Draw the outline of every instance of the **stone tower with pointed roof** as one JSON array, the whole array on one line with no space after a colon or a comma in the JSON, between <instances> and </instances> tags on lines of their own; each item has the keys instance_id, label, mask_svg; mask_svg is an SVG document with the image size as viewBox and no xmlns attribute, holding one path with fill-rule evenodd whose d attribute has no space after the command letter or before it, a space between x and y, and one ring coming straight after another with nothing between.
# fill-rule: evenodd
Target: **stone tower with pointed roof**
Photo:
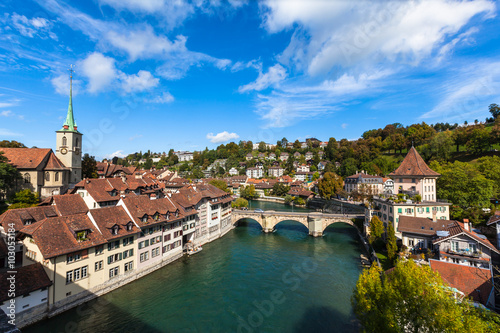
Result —
<instances>
[{"instance_id":1,"label":"stone tower with pointed roof","mask_svg":"<svg viewBox=\"0 0 500 333\"><path fill-rule=\"evenodd\" d=\"M398 168L388 175L394 180L396 193L403 193L411 195L420 194L423 201L428 201L432 202L436 201L436 181L440 174L432 170L425 162L413 146L412 146Z\"/></svg>"},{"instance_id":2,"label":"stone tower with pointed roof","mask_svg":"<svg viewBox=\"0 0 500 333\"><path fill-rule=\"evenodd\" d=\"M81 181L82 177L82 158L81 154L82 150L82 136L84 135L77 130L77 125L74 119L72 100L72 76L73 70L71 66L70 71L70 90L68 111L66 119L61 129L56 132L56 156L70 169L69 184L75 184Z\"/></svg>"}]
</instances>

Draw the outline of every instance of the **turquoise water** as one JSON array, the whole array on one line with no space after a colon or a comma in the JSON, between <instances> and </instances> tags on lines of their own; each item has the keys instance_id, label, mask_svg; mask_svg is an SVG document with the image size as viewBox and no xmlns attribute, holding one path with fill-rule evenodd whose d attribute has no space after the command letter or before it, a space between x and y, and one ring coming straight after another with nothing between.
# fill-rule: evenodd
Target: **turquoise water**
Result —
<instances>
[{"instance_id":1,"label":"turquoise water","mask_svg":"<svg viewBox=\"0 0 500 333\"><path fill-rule=\"evenodd\" d=\"M161 269L86 304L24 330L22 332L357 332L358 328L351 309L350 298L361 269L359 263L360 248L356 230L345 224L336 224L326 229L324 237L316 238L308 236L306 227L296 222L281 222L274 233L264 234L258 224L251 220L246 220L221 239L205 245L203 251L191 257L185 257Z\"/></svg>"}]
</instances>

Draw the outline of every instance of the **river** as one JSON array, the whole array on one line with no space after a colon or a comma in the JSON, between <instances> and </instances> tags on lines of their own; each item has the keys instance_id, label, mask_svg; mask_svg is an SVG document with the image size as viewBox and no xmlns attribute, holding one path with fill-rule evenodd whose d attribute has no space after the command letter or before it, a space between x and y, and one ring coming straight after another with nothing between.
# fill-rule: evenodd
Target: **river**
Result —
<instances>
[{"instance_id":1,"label":"river","mask_svg":"<svg viewBox=\"0 0 500 333\"><path fill-rule=\"evenodd\" d=\"M315 238L309 236L305 227L297 222L285 221L276 226L276 232L265 234L261 232L261 228L255 221L246 220L222 238L204 246L203 251L191 257L185 257L123 287L55 317L27 328L22 332L266 332L357 332L358 328L350 303L351 294L361 270L359 259L361 249L356 231L353 227L340 223L328 227L323 237ZM292 209L277 203L261 202L251 202L251 209L258 208L279 210Z\"/></svg>"}]
</instances>

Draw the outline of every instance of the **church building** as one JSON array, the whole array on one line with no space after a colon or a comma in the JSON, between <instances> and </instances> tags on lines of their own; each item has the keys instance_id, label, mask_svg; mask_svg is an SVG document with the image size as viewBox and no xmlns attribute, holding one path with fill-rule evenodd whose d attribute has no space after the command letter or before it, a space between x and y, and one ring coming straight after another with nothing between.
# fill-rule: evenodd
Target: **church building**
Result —
<instances>
[{"instance_id":1,"label":"church building","mask_svg":"<svg viewBox=\"0 0 500 333\"><path fill-rule=\"evenodd\" d=\"M18 169L21 174L22 178L17 184L14 192L25 189L29 189L37 193L43 198L54 195L63 194L71 187L82 179L82 156L81 147L83 134L78 131L76 123L74 119L72 100L72 73L70 79L70 88L69 105L66 120L60 130L56 131L56 154L49 148L4 148L0 147L0 150L10 163Z\"/></svg>"}]
</instances>

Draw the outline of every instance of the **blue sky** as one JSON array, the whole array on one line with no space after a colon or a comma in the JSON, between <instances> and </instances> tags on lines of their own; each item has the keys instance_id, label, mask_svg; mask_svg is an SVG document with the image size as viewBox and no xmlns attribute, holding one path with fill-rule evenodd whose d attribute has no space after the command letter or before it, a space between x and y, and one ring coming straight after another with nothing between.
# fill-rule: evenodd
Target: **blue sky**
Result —
<instances>
[{"instance_id":1,"label":"blue sky","mask_svg":"<svg viewBox=\"0 0 500 333\"><path fill-rule=\"evenodd\" d=\"M121 156L137 151L198 150L233 141L245 140L275 142L283 137L294 140L313 136L326 141L329 137L355 139L365 131L395 122L407 124L424 121L428 123L485 120L489 103L500 103L500 26L498 5L493 1L414 1L268 0L262 1L224 0L104 0L82 1L42 0L36 1L9 0L1 2L0 30L0 139L18 140L30 146L55 148L55 131L60 128L66 116L69 86L68 65L75 65L73 102L76 121L84 137L84 151L98 157Z\"/></svg>"}]
</instances>

